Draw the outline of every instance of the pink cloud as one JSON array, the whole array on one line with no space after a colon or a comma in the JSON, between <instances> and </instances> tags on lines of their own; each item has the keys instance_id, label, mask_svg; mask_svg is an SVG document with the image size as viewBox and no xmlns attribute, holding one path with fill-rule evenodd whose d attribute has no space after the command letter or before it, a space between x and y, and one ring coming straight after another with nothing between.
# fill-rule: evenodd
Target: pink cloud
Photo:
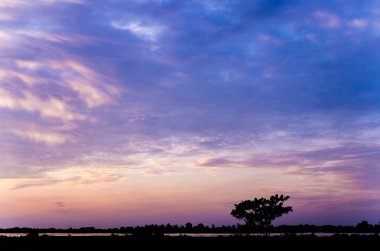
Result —
<instances>
[{"instance_id":1,"label":"pink cloud","mask_svg":"<svg viewBox=\"0 0 380 251\"><path fill-rule=\"evenodd\" d=\"M64 134L52 132L47 132L46 130L42 131L32 130L27 130L29 131L15 129L11 131L14 135L27 139L37 142L42 143L49 145L58 145L63 144L69 141L73 141L72 137L69 136Z\"/></svg>"},{"instance_id":2,"label":"pink cloud","mask_svg":"<svg viewBox=\"0 0 380 251\"><path fill-rule=\"evenodd\" d=\"M0 21L9 21L15 19L15 16L9 13L0 13Z\"/></svg>"},{"instance_id":3,"label":"pink cloud","mask_svg":"<svg viewBox=\"0 0 380 251\"><path fill-rule=\"evenodd\" d=\"M81 120L85 120L86 116L79 113L74 112L69 108L68 104L61 100L56 98L41 99L41 98L28 91L23 91L21 96L16 96L4 89L0 89L0 108L6 108L12 110L21 110L29 112L36 112L40 114L44 118L51 118L60 119L64 121Z\"/></svg>"},{"instance_id":4,"label":"pink cloud","mask_svg":"<svg viewBox=\"0 0 380 251\"><path fill-rule=\"evenodd\" d=\"M32 2L28 0L1 0L0 3L0 8L15 8L32 7L39 4L49 5L58 4L68 3L79 4L83 4L87 2L87 0L36 0Z\"/></svg>"}]
</instances>

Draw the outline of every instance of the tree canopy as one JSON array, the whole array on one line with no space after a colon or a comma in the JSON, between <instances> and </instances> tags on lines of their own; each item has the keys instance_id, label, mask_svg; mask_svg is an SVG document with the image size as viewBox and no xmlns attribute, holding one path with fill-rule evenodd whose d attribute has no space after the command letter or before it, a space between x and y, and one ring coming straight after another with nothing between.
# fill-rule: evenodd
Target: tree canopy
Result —
<instances>
[{"instance_id":1,"label":"tree canopy","mask_svg":"<svg viewBox=\"0 0 380 251\"><path fill-rule=\"evenodd\" d=\"M288 200L291 197L277 194L270 197L269 199L265 198L255 198L252 200L245 200L239 203L240 204L235 204L235 208L231 212L232 216L238 219L243 219L249 227L262 227L266 228L271 226L272 221L276 218L293 211L292 206L284 207L283 205L284 201Z\"/></svg>"}]
</instances>

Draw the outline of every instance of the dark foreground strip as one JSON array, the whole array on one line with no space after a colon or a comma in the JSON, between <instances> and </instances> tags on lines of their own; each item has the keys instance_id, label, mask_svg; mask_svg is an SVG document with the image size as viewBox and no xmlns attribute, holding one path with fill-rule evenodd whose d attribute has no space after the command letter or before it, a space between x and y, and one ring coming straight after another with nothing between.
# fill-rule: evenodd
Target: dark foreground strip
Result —
<instances>
[{"instance_id":1,"label":"dark foreground strip","mask_svg":"<svg viewBox=\"0 0 380 251\"><path fill-rule=\"evenodd\" d=\"M222 237L188 237L184 236L174 237L139 237L127 236L91 237L63 237L41 236L39 237L0 237L0 251L78 251L93 250L91 251L104 250L114 251L123 250L228 250L263 250L268 251L272 250L276 251L315 250L327 251L348 250L379 250L380 246L380 236L340 236L326 237L304 236L253 237L244 236Z\"/></svg>"}]
</instances>

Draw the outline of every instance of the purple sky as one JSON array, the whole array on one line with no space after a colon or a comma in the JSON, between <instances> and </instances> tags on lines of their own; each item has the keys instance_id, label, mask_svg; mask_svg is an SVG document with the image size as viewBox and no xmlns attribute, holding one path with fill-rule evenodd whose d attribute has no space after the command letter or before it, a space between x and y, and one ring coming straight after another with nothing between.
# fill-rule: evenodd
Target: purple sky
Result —
<instances>
[{"instance_id":1,"label":"purple sky","mask_svg":"<svg viewBox=\"0 0 380 251\"><path fill-rule=\"evenodd\" d=\"M376 0L316 0L312 1L290 0L30 0L0 0L0 227L26 226L37 227L71 227L90 226L103 227L158 223L182 224L188 222L220 225L238 223L229 214L234 204L242 200L280 193L292 196L287 204L292 205L295 212L280 219L276 224L355 224L364 219L376 224L380 218L380 2Z\"/></svg>"}]
</instances>

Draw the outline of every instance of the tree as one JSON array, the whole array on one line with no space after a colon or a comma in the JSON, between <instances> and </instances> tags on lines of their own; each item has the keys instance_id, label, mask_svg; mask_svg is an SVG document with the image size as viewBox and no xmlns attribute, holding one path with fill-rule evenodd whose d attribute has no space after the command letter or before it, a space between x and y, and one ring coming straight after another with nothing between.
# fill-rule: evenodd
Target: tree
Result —
<instances>
[{"instance_id":1,"label":"tree","mask_svg":"<svg viewBox=\"0 0 380 251\"><path fill-rule=\"evenodd\" d=\"M238 219L243 219L246 223L248 227L261 227L266 228L270 227L273 220L283 215L293 211L292 207L284 207L283 203L291 197L287 196L281 195L276 194L268 199L264 198L254 198L254 200L245 200L235 205L235 209L230 212L232 216Z\"/></svg>"},{"instance_id":2,"label":"tree","mask_svg":"<svg viewBox=\"0 0 380 251\"><path fill-rule=\"evenodd\" d=\"M189 222L185 224L186 229L192 229L193 227L192 223Z\"/></svg>"}]
</instances>

